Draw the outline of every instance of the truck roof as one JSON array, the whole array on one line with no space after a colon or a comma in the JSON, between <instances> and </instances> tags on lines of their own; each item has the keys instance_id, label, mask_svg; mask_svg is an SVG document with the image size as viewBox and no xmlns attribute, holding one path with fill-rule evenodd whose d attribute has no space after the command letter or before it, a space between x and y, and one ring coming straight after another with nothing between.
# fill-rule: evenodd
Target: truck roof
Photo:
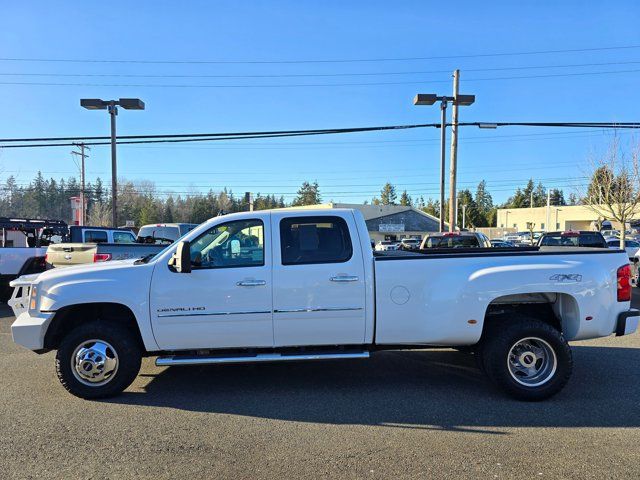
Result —
<instances>
[{"instance_id":1,"label":"truck roof","mask_svg":"<svg viewBox=\"0 0 640 480\"><path fill-rule=\"evenodd\" d=\"M295 208L285 207L287 208L282 208L259 210L254 211L236 212L223 215L224 218L249 218L257 213L285 213L293 217L314 216L322 215L325 216L338 216L347 214L360 213L357 209L351 208ZM205 221L204 223L209 223L222 217L220 216L216 216Z\"/></svg>"}]
</instances>

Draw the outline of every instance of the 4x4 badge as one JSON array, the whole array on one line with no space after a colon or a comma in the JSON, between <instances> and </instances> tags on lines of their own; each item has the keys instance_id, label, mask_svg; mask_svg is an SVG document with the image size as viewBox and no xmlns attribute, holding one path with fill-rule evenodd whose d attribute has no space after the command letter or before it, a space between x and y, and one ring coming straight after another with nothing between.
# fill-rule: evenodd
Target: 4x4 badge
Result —
<instances>
[{"instance_id":1,"label":"4x4 badge","mask_svg":"<svg viewBox=\"0 0 640 480\"><path fill-rule=\"evenodd\" d=\"M578 274L555 274L550 277L549 280L553 281L562 282L581 282L582 278L582 275Z\"/></svg>"}]
</instances>

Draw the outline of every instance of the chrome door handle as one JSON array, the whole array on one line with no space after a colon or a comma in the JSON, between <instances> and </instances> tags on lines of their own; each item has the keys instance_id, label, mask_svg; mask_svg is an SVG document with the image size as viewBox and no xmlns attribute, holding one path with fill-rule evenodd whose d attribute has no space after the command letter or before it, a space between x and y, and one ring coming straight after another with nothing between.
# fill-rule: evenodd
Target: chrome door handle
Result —
<instances>
[{"instance_id":1,"label":"chrome door handle","mask_svg":"<svg viewBox=\"0 0 640 480\"><path fill-rule=\"evenodd\" d=\"M337 275L339 276L334 276L329 279L331 280L329 281L342 283L347 282L354 282L359 280L359 277L354 275Z\"/></svg>"},{"instance_id":2,"label":"chrome door handle","mask_svg":"<svg viewBox=\"0 0 640 480\"><path fill-rule=\"evenodd\" d=\"M266 285L266 281L262 280L242 280L244 281L239 281L235 284L238 286L262 286Z\"/></svg>"}]
</instances>

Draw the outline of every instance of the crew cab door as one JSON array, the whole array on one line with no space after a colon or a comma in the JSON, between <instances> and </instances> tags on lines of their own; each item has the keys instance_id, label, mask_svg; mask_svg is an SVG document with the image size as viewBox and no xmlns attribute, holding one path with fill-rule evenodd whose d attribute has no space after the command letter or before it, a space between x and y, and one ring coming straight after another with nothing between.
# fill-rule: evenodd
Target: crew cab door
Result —
<instances>
[{"instance_id":1,"label":"crew cab door","mask_svg":"<svg viewBox=\"0 0 640 480\"><path fill-rule=\"evenodd\" d=\"M363 259L353 214L338 216L334 213L292 216L290 211L286 213L272 213L272 232L279 242L274 242L273 291L274 346L363 344L365 334L365 287Z\"/></svg>"},{"instance_id":2,"label":"crew cab door","mask_svg":"<svg viewBox=\"0 0 640 480\"><path fill-rule=\"evenodd\" d=\"M245 347L273 347L272 314L271 249L271 230L269 213L257 213L249 219L222 221L209 228L191 241L192 272L188 273L179 273L163 261L156 265L151 283L150 304L153 332L160 349L170 350Z\"/></svg>"}]
</instances>

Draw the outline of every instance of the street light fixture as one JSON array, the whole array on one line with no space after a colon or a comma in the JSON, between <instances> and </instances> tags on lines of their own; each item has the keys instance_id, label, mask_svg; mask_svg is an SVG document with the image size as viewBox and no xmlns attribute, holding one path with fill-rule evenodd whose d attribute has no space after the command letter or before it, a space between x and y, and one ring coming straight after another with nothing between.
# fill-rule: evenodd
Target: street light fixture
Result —
<instances>
[{"instance_id":1,"label":"street light fixture","mask_svg":"<svg viewBox=\"0 0 640 480\"><path fill-rule=\"evenodd\" d=\"M414 98L413 105L420 106L429 106L433 105L440 100L441 116L441 123L440 127L441 131L440 166L440 190L439 213L439 232L445 232L444 213L445 170L446 138L446 111L448 102L455 104L467 106L475 102L475 95L458 95L457 99L449 96L439 96L435 94L417 94ZM450 218L450 226L456 224L451 224L456 220Z\"/></svg>"},{"instance_id":2,"label":"street light fixture","mask_svg":"<svg viewBox=\"0 0 640 480\"><path fill-rule=\"evenodd\" d=\"M112 221L113 227L117 227L117 172L116 149L116 125L117 107L120 106L125 109L130 110L144 110L145 106L144 102L138 98L121 98L118 100L87 99L80 99L80 105L89 110L103 110L107 109L111 118L111 149L112 171Z\"/></svg>"}]
</instances>

